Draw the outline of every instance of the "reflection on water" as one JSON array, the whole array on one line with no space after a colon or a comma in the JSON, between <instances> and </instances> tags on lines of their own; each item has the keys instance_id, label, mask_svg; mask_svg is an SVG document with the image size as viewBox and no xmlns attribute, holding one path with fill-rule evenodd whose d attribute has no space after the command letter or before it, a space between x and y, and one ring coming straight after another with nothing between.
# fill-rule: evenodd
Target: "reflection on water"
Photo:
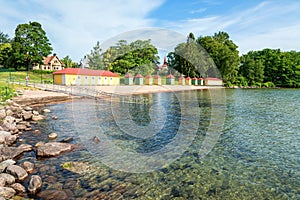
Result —
<instances>
[{"instance_id":1,"label":"reflection on water","mask_svg":"<svg viewBox=\"0 0 300 200\"><path fill-rule=\"evenodd\" d=\"M59 104L49 106L52 111L49 116L54 115L58 116L58 120L49 120L38 125L43 134L38 138L32 134L23 134L27 143L33 144L40 140L47 141L47 134L54 131L59 134L59 140L65 137L73 137L76 144L83 144L82 148L55 158L36 160L32 152L25 155L22 160L29 160L35 163L38 168L37 173L41 175L44 181L43 190L52 189L63 191L74 198L99 199L300 199L299 185L300 179L300 146L299 142L300 130L299 120L300 94L299 90L227 90L227 106L224 130L213 150L204 158L200 158L199 151L202 147L211 118L211 103L208 91L198 91L189 97L197 99L197 105L192 102L185 96L185 103L191 103L189 107L198 107L188 114L182 115L184 105L180 103L180 96L169 93L152 94L148 96L151 100L149 104L123 104L119 102L110 103L103 100L86 100L79 102ZM182 121L186 127L195 125L195 118L198 129L196 135L187 133L189 139L182 138L184 142L192 141L180 156L173 162L158 170L146 173L131 173L115 170L100 162L95 152L86 146L90 140L90 148L94 145L90 137L98 132L100 127L105 138L100 138L103 144L108 139L114 141L115 146L129 152L147 153L161 150L176 137ZM61 164L72 161L88 163L91 167L88 171L78 174L61 168ZM140 128L148 127L147 134L140 136L135 131L131 132L122 122L127 120ZM120 112L122 105L130 110L123 117ZM135 158L125 157L125 165ZM160 165L160 160L155 159L152 164ZM86 116L90 116L89 121L80 118ZM86 124L77 128L79 123ZM161 160L169 159L161 156ZM80 105L80 109L74 108Z\"/></svg>"}]
</instances>

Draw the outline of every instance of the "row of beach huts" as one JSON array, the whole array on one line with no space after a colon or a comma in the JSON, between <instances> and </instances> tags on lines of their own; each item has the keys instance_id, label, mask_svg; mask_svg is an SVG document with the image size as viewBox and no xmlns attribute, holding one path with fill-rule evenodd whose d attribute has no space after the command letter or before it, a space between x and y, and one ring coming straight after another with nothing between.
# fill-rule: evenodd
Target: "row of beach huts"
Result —
<instances>
[{"instance_id":1,"label":"row of beach huts","mask_svg":"<svg viewBox=\"0 0 300 200\"><path fill-rule=\"evenodd\" d=\"M66 68L62 70L59 70L53 73L53 83L59 85L120 85L120 76L110 71L102 70L96 70L76 68ZM224 82L220 79L211 77L206 78L186 77L179 77L177 81L175 81L175 77L171 74L170 74L163 78L158 75L151 76L153 75L142 76L140 73L134 76L130 74L126 74L124 77L124 85L160 85L164 84L169 85L197 85L204 86L202 85L211 86L222 86Z\"/></svg>"}]
</instances>

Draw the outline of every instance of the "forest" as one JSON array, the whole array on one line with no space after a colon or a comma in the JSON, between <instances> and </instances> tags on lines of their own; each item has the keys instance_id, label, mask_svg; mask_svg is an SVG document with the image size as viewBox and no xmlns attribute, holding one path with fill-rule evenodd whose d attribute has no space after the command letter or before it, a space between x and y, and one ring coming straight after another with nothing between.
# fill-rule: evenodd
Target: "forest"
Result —
<instances>
[{"instance_id":1,"label":"forest","mask_svg":"<svg viewBox=\"0 0 300 200\"><path fill-rule=\"evenodd\" d=\"M220 31L211 36L201 36L197 37L192 33L188 34L186 42L177 45L172 52L169 52L167 56L168 71L164 73L171 73L177 76L182 75L192 77L217 77L222 78L226 86L244 86L287 87L300 87L300 52L294 51L282 51L279 49L266 49L250 51L244 55L240 55L238 47L230 37L228 33ZM88 63L89 68L109 70L123 75L129 72L133 74L140 73L144 75L158 73L158 68L160 59L157 48L152 44L150 39L146 40L137 40L129 43L125 40L121 40L104 51L98 41L88 55L84 56ZM0 70L10 69L24 71L28 71L33 64L41 64L42 58L51 54L53 50L44 30L39 22L30 22L27 24L20 24L16 27L14 37L11 38L0 30ZM71 58L67 55L62 60L66 67L80 67L80 63L73 62Z\"/></svg>"}]
</instances>

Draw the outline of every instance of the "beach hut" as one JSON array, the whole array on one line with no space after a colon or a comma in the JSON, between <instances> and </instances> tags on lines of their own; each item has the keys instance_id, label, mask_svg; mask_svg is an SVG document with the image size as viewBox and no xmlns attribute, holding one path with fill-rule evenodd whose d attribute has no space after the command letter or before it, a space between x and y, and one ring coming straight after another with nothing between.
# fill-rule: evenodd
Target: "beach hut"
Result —
<instances>
[{"instance_id":1,"label":"beach hut","mask_svg":"<svg viewBox=\"0 0 300 200\"><path fill-rule=\"evenodd\" d=\"M170 74L166 76L166 84L169 85L174 85L175 83L175 77L171 74Z\"/></svg>"},{"instance_id":2,"label":"beach hut","mask_svg":"<svg viewBox=\"0 0 300 200\"><path fill-rule=\"evenodd\" d=\"M193 79L192 77L192 85L198 85L198 80L195 76Z\"/></svg>"},{"instance_id":3,"label":"beach hut","mask_svg":"<svg viewBox=\"0 0 300 200\"><path fill-rule=\"evenodd\" d=\"M101 70L82 69L80 68L64 68L66 69L55 71L57 72L53 72L53 83L59 85L119 85L120 81L120 79L119 75L109 71Z\"/></svg>"},{"instance_id":4,"label":"beach hut","mask_svg":"<svg viewBox=\"0 0 300 200\"><path fill-rule=\"evenodd\" d=\"M204 80L206 86L223 86L223 82L222 79L216 78L209 77L205 78L205 82Z\"/></svg>"},{"instance_id":5,"label":"beach hut","mask_svg":"<svg viewBox=\"0 0 300 200\"><path fill-rule=\"evenodd\" d=\"M201 77L199 78L198 79L198 85L204 86L203 85L203 78Z\"/></svg>"},{"instance_id":6,"label":"beach hut","mask_svg":"<svg viewBox=\"0 0 300 200\"><path fill-rule=\"evenodd\" d=\"M133 76L129 73L124 76L124 81L125 85L133 85Z\"/></svg>"},{"instance_id":7,"label":"beach hut","mask_svg":"<svg viewBox=\"0 0 300 200\"><path fill-rule=\"evenodd\" d=\"M157 74L154 78L154 85L162 85L161 81L161 77L158 75Z\"/></svg>"},{"instance_id":8,"label":"beach hut","mask_svg":"<svg viewBox=\"0 0 300 200\"><path fill-rule=\"evenodd\" d=\"M141 74L137 74L134 78L136 86L137 85L143 85L144 83L143 84L144 78Z\"/></svg>"},{"instance_id":9,"label":"beach hut","mask_svg":"<svg viewBox=\"0 0 300 200\"><path fill-rule=\"evenodd\" d=\"M180 78L179 76L178 83L180 85L185 85L185 78L181 76Z\"/></svg>"},{"instance_id":10,"label":"beach hut","mask_svg":"<svg viewBox=\"0 0 300 200\"><path fill-rule=\"evenodd\" d=\"M145 84L148 85L152 85L153 83L153 79L151 75L150 74L146 76L145 79Z\"/></svg>"},{"instance_id":11,"label":"beach hut","mask_svg":"<svg viewBox=\"0 0 300 200\"><path fill-rule=\"evenodd\" d=\"M185 80L185 85L191 85L191 78L189 77L188 76Z\"/></svg>"}]
</instances>

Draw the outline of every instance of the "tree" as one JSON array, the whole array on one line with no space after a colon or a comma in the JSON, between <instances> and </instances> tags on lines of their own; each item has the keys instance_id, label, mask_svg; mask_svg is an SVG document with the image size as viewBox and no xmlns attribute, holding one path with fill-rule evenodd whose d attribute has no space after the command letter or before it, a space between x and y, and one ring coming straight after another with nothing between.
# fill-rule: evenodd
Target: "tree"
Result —
<instances>
[{"instance_id":1,"label":"tree","mask_svg":"<svg viewBox=\"0 0 300 200\"><path fill-rule=\"evenodd\" d=\"M12 54L12 48L10 43L6 43L4 44L0 44L0 65L1 65L6 68L10 67L9 66L9 61Z\"/></svg>"},{"instance_id":2,"label":"tree","mask_svg":"<svg viewBox=\"0 0 300 200\"><path fill-rule=\"evenodd\" d=\"M206 52L196 41L193 33L190 33L187 38L187 42L185 43L181 43L176 46L173 52L170 52L167 57L168 57L168 65L184 75L191 77L206 77L208 74L214 72L211 68L215 67L212 61Z\"/></svg>"},{"instance_id":3,"label":"tree","mask_svg":"<svg viewBox=\"0 0 300 200\"><path fill-rule=\"evenodd\" d=\"M237 77L239 68L239 53L237 49L238 47L239 46L235 45L233 41L229 39L229 37L228 33L224 32L219 32L214 34L214 36L210 36L200 37L197 40L197 41L209 54L215 63L221 74L224 82L229 84L230 82L234 82L236 77Z\"/></svg>"},{"instance_id":4,"label":"tree","mask_svg":"<svg viewBox=\"0 0 300 200\"><path fill-rule=\"evenodd\" d=\"M46 35L46 33L42 28L41 24L37 22L29 22L29 24L19 24L15 31L15 36L12 42L12 49L13 53L12 54L16 69L20 69L25 66L27 70L29 70L29 66L33 64L42 64L42 59L50 54L53 50Z\"/></svg>"},{"instance_id":5,"label":"tree","mask_svg":"<svg viewBox=\"0 0 300 200\"><path fill-rule=\"evenodd\" d=\"M101 70L105 69L105 67L103 63L102 54L102 50L100 44L100 43L98 40L96 44L93 48L93 49L89 55L88 56L87 54L88 64L91 69L96 69Z\"/></svg>"},{"instance_id":6,"label":"tree","mask_svg":"<svg viewBox=\"0 0 300 200\"><path fill-rule=\"evenodd\" d=\"M9 35L4 33L0 31L0 44L10 43L11 42L11 38L10 40Z\"/></svg>"}]
</instances>

